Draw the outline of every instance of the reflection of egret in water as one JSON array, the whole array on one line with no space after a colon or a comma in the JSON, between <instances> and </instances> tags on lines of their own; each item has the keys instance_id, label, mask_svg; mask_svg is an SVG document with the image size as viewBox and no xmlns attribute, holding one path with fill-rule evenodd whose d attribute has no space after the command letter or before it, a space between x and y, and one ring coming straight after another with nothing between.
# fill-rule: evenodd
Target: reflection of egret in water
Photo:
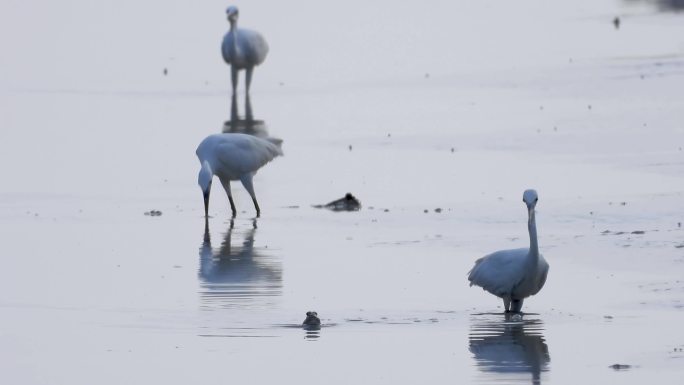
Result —
<instances>
[{"instance_id":1,"label":"reflection of egret in water","mask_svg":"<svg viewBox=\"0 0 684 385\"><path fill-rule=\"evenodd\" d=\"M221 132L226 133L242 133L262 138L269 138L269 134L267 125L264 120L254 120L240 119L236 118L225 122Z\"/></svg>"},{"instance_id":2,"label":"reflection of egret in water","mask_svg":"<svg viewBox=\"0 0 684 385\"><path fill-rule=\"evenodd\" d=\"M234 220L231 221L220 248L216 251L212 247L208 223L206 221L203 242L199 252L200 262L198 274L201 286L200 293L203 307L208 309L219 308L250 307L268 307L274 303L273 299L282 294L282 268L280 260L274 257L260 254L260 250L254 249L254 237L257 230L257 222L255 218L246 229L234 228ZM233 245L231 237L241 233L243 241L241 245Z\"/></svg>"},{"instance_id":3,"label":"reflection of egret in water","mask_svg":"<svg viewBox=\"0 0 684 385\"><path fill-rule=\"evenodd\" d=\"M527 319L523 320L517 315L507 315L503 317L499 314L483 314L474 319L469 339L471 354L472 352L477 366L482 372L499 374L491 381L499 383L530 382L530 378L526 375L531 373L531 384L541 384L541 373L547 371L550 357L543 333L543 322L538 319Z\"/></svg>"}]
</instances>

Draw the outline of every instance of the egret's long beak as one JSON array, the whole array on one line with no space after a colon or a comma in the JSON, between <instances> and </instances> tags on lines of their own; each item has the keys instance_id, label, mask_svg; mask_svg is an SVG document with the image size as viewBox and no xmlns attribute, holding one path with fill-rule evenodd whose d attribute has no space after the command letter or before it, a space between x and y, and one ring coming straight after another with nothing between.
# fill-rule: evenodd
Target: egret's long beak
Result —
<instances>
[{"instance_id":1,"label":"egret's long beak","mask_svg":"<svg viewBox=\"0 0 684 385\"><path fill-rule=\"evenodd\" d=\"M209 202L210 190L208 190L203 192L204 200L205 214L205 218L208 218L208 212Z\"/></svg>"}]
</instances>

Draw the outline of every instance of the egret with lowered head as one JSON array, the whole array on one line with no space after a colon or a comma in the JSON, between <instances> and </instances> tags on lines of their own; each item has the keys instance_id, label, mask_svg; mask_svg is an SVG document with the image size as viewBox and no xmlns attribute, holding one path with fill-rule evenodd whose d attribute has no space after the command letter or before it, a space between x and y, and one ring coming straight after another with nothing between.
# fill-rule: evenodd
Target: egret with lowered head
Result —
<instances>
[{"instance_id":1,"label":"egret with lowered head","mask_svg":"<svg viewBox=\"0 0 684 385\"><path fill-rule=\"evenodd\" d=\"M196 150L201 166L198 177L198 183L203 192L205 208L205 217L208 217L209 199L213 176L217 175L228 196L232 212L232 217L236 217L236 208L232 197L230 185L230 180L240 180L252 198L256 211L256 217L260 217L260 209L254 191L252 179L257 170L278 156L283 154L281 147L282 140L274 138L262 138L240 133L211 134L201 142Z\"/></svg>"},{"instance_id":2,"label":"egret with lowered head","mask_svg":"<svg viewBox=\"0 0 684 385\"><path fill-rule=\"evenodd\" d=\"M548 264L539 252L535 216L535 207L538 200L538 196L536 190L526 190L523 195L523 202L527 205L528 215L528 227L531 247L518 249L497 251L477 260L469 273L470 286L475 285L479 286L490 293L503 299L506 312L520 312L524 299L539 292L545 284L549 268Z\"/></svg>"},{"instance_id":3,"label":"egret with lowered head","mask_svg":"<svg viewBox=\"0 0 684 385\"><path fill-rule=\"evenodd\" d=\"M245 95L247 114L247 119L252 120L251 106L249 100L249 93L252 77L254 67L262 63L265 59L269 51L269 47L266 41L261 34L253 30L237 28L239 13L238 7L230 6L227 10L227 18L230 24L230 30L224 37L222 44L222 55L225 62L231 66L232 97L233 103L231 111L231 119L236 118L236 93L238 81L238 71L245 69L246 76L245 81L246 88Z\"/></svg>"}]
</instances>

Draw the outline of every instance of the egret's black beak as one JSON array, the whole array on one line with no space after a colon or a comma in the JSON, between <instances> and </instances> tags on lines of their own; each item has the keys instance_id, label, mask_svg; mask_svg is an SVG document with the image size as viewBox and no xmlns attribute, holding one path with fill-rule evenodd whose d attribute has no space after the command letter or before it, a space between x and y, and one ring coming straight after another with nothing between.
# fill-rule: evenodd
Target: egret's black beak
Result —
<instances>
[{"instance_id":1,"label":"egret's black beak","mask_svg":"<svg viewBox=\"0 0 684 385\"><path fill-rule=\"evenodd\" d=\"M208 218L208 212L209 202L210 190L208 190L203 192L204 200L205 214L205 218Z\"/></svg>"}]
</instances>

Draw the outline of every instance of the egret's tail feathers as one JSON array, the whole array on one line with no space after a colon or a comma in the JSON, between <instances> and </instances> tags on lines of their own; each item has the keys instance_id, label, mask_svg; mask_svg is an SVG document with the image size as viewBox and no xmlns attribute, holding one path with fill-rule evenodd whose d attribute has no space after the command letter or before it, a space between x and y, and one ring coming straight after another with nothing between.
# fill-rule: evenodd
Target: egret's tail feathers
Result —
<instances>
[{"instance_id":1,"label":"egret's tail feathers","mask_svg":"<svg viewBox=\"0 0 684 385\"><path fill-rule=\"evenodd\" d=\"M279 138L268 137L264 139L278 147L278 155L283 156L284 154L282 150L282 146L283 140Z\"/></svg>"}]
</instances>

